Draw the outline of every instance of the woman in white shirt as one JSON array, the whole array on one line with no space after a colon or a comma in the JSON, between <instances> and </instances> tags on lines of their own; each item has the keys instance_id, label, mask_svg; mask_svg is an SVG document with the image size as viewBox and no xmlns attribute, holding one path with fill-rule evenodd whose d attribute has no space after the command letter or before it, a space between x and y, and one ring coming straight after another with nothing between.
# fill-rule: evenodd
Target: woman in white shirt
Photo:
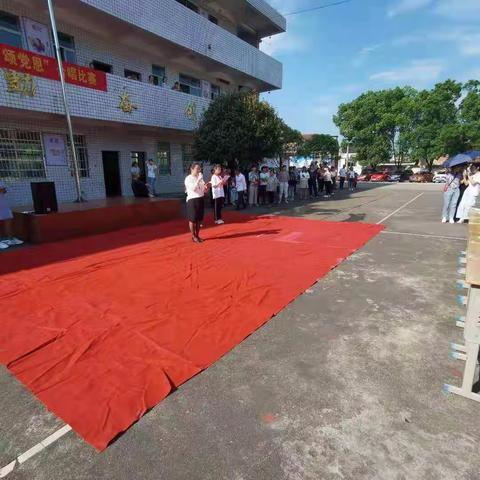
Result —
<instances>
[{"instance_id":1,"label":"woman in white shirt","mask_svg":"<svg viewBox=\"0 0 480 480\"><path fill-rule=\"evenodd\" d=\"M189 226L193 242L200 243L204 241L199 236L201 222L203 221L204 215L204 197L205 193L208 189L209 185L204 182L200 163L194 163L190 168L190 175L187 176L185 180L185 188L187 196L187 217L189 221Z\"/></svg>"},{"instance_id":2,"label":"woman in white shirt","mask_svg":"<svg viewBox=\"0 0 480 480\"><path fill-rule=\"evenodd\" d=\"M480 192L480 173L479 169L476 165L472 165L469 170L468 177L468 186L465 191L457 211L457 216L459 219L459 223L463 223L469 218L469 214L470 210L475 204L478 196Z\"/></svg>"},{"instance_id":3,"label":"woman in white shirt","mask_svg":"<svg viewBox=\"0 0 480 480\"><path fill-rule=\"evenodd\" d=\"M323 175L325 188L325 193L327 193L323 196L328 199L332 194L333 183L332 179L332 175L331 171L329 167L326 167Z\"/></svg>"},{"instance_id":4,"label":"woman in white shirt","mask_svg":"<svg viewBox=\"0 0 480 480\"><path fill-rule=\"evenodd\" d=\"M310 175L306 167L303 167L299 175L299 194L300 200L306 200L308 197L308 192Z\"/></svg>"},{"instance_id":5,"label":"woman in white shirt","mask_svg":"<svg viewBox=\"0 0 480 480\"><path fill-rule=\"evenodd\" d=\"M225 192L224 187L229 178L228 175L222 177L222 166L218 164L214 167L214 172L211 179L212 193L214 204L214 216L215 224L219 225L225 223L222 219L222 209L224 204Z\"/></svg>"},{"instance_id":6,"label":"woman in white shirt","mask_svg":"<svg viewBox=\"0 0 480 480\"><path fill-rule=\"evenodd\" d=\"M14 231L13 224L13 214L11 209L6 198L7 189L0 179L0 236L1 238L4 234L7 238L1 241L0 242L0 249L5 249L11 246L19 245L23 243L22 241L12 236Z\"/></svg>"}]
</instances>

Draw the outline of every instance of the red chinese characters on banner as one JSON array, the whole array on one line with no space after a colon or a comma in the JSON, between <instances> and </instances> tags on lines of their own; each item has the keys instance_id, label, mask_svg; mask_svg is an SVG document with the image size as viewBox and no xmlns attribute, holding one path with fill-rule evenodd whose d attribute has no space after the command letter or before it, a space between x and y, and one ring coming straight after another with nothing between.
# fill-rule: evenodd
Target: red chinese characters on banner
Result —
<instances>
[{"instance_id":1,"label":"red chinese characters on banner","mask_svg":"<svg viewBox=\"0 0 480 480\"><path fill-rule=\"evenodd\" d=\"M0 44L0 68L4 68L58 81L60 80L56 59L34 53L5 44ZM103 91L107 91L107 79L105 73L81 66L68 63L63 63L65 81L70 84Z\"/></svg>"}]
</instances>

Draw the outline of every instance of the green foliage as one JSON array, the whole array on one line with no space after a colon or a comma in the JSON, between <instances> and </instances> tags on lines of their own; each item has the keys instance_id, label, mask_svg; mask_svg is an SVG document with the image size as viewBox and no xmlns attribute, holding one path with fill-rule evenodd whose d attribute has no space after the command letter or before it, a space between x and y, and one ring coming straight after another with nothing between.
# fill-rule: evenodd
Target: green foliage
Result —
<instances>
[{"instance_id":1,"label":"green foliage","mask_svg":"<svg viewBox=\"0 0 480 480\"><path fill-rule=\"evenodd\" d=\"M366 92L350 103L340 105L334 120L342 135L356 146L359 161L366 165L375 165L392 160L399 166L409 160L422 161L430 170L436 158L446 155L453 155L467 150L480 148L480 81L472 80L463 85L453 80L448 80L429 90L417 91L411 87L397 88L387 90Z\"/></svg>"},{"instance_id":2,"label":"green foliage","mask_svg":"<svg viewBox=\"0 0 480 480\"><path fill-rule=\"evenodd\" d=\"M337 158L339 151L339 146L338 139L330 135L324 134L314 134L311 139L305 142L303 146L302 153L304 156L311 157L319 157L323 159L327 157Z\"/></svg>"},{"instance_id":3,"label":"green foliage","mask_svg":"<svg viewBox=\"0 0 480 480\"><path fill-rule=\"evenodd\" d=\"M268 157L284 156L288 149L287 145L298 140L299 132L289 128L278 116L275 111L267 102L259 100L257 94L236 93L218 96L210 105L203 117L195 136L194 144L196 160L216 164L238 165L242 168L247 168L253 163L261 162L263 158Z\"/></svg>"}]
</instances>

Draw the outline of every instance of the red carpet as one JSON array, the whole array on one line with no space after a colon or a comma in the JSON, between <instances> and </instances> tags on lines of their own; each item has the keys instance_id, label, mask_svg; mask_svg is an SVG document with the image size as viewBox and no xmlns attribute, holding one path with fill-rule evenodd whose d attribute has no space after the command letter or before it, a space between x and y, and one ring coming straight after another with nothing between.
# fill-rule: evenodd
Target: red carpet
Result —
<instances>
[{"instance_id":1,"label":"red carpet","mask_svg":"<svg viewBox=\"0 0 480 480\"><path fill-rule=\"evenodd\" d=\"M335 266L378 233L383 227L357 223L331 223L284 217L252 217L230 214L226 225L204 229L205 244L197 245L192 243L183 220L13 251L0 256L0 294L2 313L0 333L0 361L52 411L75 429L77 433L99 450L104 449L112 439L168 395L170 391L213 363L263 324Z\"/></svg>"}]
</instances>

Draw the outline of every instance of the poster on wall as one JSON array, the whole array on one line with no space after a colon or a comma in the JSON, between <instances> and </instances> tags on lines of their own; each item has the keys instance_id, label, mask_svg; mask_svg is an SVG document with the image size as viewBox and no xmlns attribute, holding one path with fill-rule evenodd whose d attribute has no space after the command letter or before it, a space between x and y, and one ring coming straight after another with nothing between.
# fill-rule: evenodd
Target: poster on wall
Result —
<instances>
[{"instance_id":1,"label":"poster on wall","mask_svg":"<svg viewBox=\"0 0 480 480\"><path fill-rule=\"evenodd\" d=\"M52 56L52 47L50 39L49 30L48 26L46 25L24 17L23 22L27 49L32 52L47 56Z\"/></svg>"},{"instance_id":2,"label":"poster on wall","mask_svg":"<svg viewBox=\"0 0 480 480\"><path fill-rule=\"evenodd\" d=\"M67 166L68 164L66 148L65 143L65 139L63 135L55 134L44 134L43 136L45 151L46 166Z\"/></svg>"},{"instance_id":3,"label":"poster on wall","mask_svg":"<svg viewBox=\"0 0 480 480\"><path fill-rule=\"evenodd\" d=\"M210 98L211 90L211 86L210 82L203 80L201 82L202 92L202 96L205 98Z\"/></svg>"}]
</instances>

